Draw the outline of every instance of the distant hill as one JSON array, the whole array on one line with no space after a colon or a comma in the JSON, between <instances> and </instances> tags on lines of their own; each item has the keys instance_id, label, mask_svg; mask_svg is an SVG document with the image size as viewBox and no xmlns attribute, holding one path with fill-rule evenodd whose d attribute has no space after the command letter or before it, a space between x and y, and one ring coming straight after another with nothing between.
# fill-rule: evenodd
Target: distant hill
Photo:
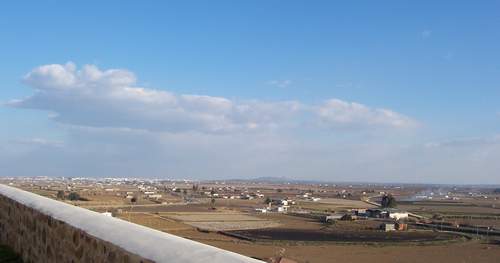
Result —
<instances>
[{"instance_id":1,"label":"distant hill","mask_svg":"<svg viewBox=\"0 0 500 263\"><path fill-rule=\"evenodd\" d=\"M256 177L258 178L246 179L234 179L226 180L224 181L243 182L259 182L263 183L282 184L286 183L297 184L310 184L327 183L325 182L318 181L312 180L301 180L293 179L285 177Z\"/></svg>"},{"instance_id":2,"label":"distant hill","mask_svg":"<svg viewBox=\"0 0 500 263\"><path fill-rule=\"evenodd\" d=\"M275 183L279 183L292 182L296 180L284 177L258 177L256 178L247 180L249 181L264 182Z\"/></svg>"}]
</instances>

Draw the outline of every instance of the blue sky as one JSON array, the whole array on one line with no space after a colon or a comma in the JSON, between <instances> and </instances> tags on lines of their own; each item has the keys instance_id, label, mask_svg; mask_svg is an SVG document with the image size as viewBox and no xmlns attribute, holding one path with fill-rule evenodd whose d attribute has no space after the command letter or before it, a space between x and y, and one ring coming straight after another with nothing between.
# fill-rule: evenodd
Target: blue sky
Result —
<instances>
[{"instance_id":1,"label":"blue sky","mask_svg":"<svg viewBox=\"0 0 500 263\"><path fill-rule=\"evenodd\" d=\"M499 1L493 1L361 1L354 3L330 1L252 1L247 3L230 1L88 1L77 3L54 1L18 1L6 4L0 9L1 46L0 51L0 85L1 117L0 132L5 170L0 175L69 175L74 172L66 163L81 167L77 175L216 178L279 176L325 180L428 182L499 183L498 166L493 160L500 158L500 30ZM62 96L54 83L55 71L64 68L68 74L90 74L84 65L92 65L101 72L111 69L122 69L134 75L136 80L125 82L124 87L108 84L124 75L101 75L99 82L87 76L63 86L72 90ZM164 98L173 94L176 103L175 110L188 114L172 116L164 110L173 106L164 101L154 106L137 97L117 100L116 93L124 91L125 87L167 92L147 96ZM232 108L214 109L182 96L203 94L214 106L212 98L225 98ZM83 89L96 86L110 91L95 97L84 97ZM151 152L156 157L143 161L137 152ZM358 161L340 161L339 151ZM40 67L55 64L61 67L43 71ZM252 113L241 113L240 107L249 107ZM25 162L33 162L31 167L18 167ZM282 104L293 102L301 109ZM105 144L110 153L102 152ZM206 151L196 151L204 145ZM217 160L214 151L222 156Z\"/></svg>"}]
</instances>

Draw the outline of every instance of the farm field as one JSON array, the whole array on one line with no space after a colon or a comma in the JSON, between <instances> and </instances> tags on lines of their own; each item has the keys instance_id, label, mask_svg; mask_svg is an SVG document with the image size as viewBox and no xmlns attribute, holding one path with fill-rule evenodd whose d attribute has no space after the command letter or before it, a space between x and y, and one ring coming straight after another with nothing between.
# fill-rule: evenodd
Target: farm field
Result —
<instances>
[{"instance_id":1,"label":"farm field","mask_svg":"<svg viewBox=\"0 0 500 263\"><path fill-rule=\"evenodd\" d=\"M310 219L278 214L260 215L251 215L227 212L206 212L171 212L155 214L145 213L132 213L132 222L140 224L173 234L246 255L264 259L283 254L287 257L302 263L333 262L339 260L350 260L347 262L363 262L373 257L386 261L393 261L399 258L398 262L420 262L421 258L431 263L450 262L446 260L458 260L455 262L495 262L500 254L500 246L482 243L477 241L467 241L452 235L440 234L430 231L386 234L385 232L367 232L363 234L365 230L376 227L378 223L373 221L341 222L327 230L333 233L342 229L351 229L339 239L318 240L314 235L324 235L325 225ZM284 240L264 238L259 241L251 242L223 235L215 231L203 232L198 231L190 222L182 222L182 220L207 221L220 220L223 214L233 220L242 220L271 221L276 222L280 226L248 231L265 236L284 234ZM380 242L386 237L399 237L401 242ZM440 241L421 245L417 241ZM308 235L314 237L309 240L304 240L304 234ZM450 254L453 250L461 250L456 253ZM223 225L224 221L217 221ZM416 242L407 242L411 239ZM358 243L364 238L362 244ZM352 239L348 240L350 234Z\"/></svg>"},{"instance_id":2,"label":"farm field","mask_svg":"<svg viewBox=\"0 0 500 263\"><path fill-rule=\"evenodd\" d=\"M457 262L464 263L497 263L500 256L500 246L496 245L485 244L478 242L472 242L454 243L438 245L369 245L360 245L350 244L346 245L338 244L319 244L315 245L295 244L256 243L227 241L205 241L205 243L218 247L246 255L265 259L273 256L282 255L302 263L348 262L352 263L365 262L383 262L416 263L424 262L429 263Z\"/></svg>"},{"instance_id":3,"label":"farm field","mask_svg":"<svg viewBox=\"0 0 500 263\"><path fill-rule=\"evenodd\" d=\"M192 213L185 212L181 213L160 213L162 216L174 219L197 228L213 231L219 231L243 229L255 229L273 227L278 226L279 223L266 219L234 212L214 212Z\"/></svg>"},{"instance_id":4,"label":"farm field","mask_svg":"<svg viewBox=\"0 0 500 263\"><path fill-rule=\"evenodd\" d=\"M398 205L398 208L418 213L430 214L434 213L451 214L461 214L484 215L494 215L500 216L500 205L497 205L497 202L492 200L491 202L486 204L483 202L479 204L474 203L454 202L429 201L423 202L403 202Z\"/></svg>"},{"instance_id":5,"label":"farm field","mask_svg":"<svg viewBox=\"0 0 500 263\"><path fill-rule=\"evenodd\" d=\"M137 213L124 213L119 215L120 219L149 227L155 229L166 232L185 230L190 230L191 228L190 226L174 220L156 214L136 212Z\"/></svg>"},{"instance_id":6,"label":"farm field","mask_svg":"<svg viewBox=\"0 0 500 263\"><path fill-rule=\"evenodd\" d=\"M331 209L332 210L359 209L373 208L374 206L359 200L354 200L334 198L326 198L315 202L311 201L298 201L298 205L304 208L311 208L319 210Z\"/></svg>"},{"instance_id":7,"label":"farm field","mask_svg":"<svg viewBox=\"0 0 500 263\"><path fill-rule=\"evenodd\" d=\"M358 242L362 243L371 242L424 242L445 241L459 238L458 235L428 231L391 232L387 233L379 231L363 231L341 230L306 230L279 228L269 228L265 229L241 230L231 232L234 233L258 240L270 240L293 241L329 241L353 243Z\"/></svg>"}]
</instances>

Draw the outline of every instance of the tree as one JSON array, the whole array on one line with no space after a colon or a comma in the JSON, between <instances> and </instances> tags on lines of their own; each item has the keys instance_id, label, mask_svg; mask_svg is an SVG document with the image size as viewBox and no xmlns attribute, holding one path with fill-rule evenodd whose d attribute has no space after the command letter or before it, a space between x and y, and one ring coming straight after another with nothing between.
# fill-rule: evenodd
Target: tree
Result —
<instances>
[{"instance_id":1,"label":"tree","mask_svg":"<svg viewBox=\"0 0 500 263\"><path fill-rule=\"evenodd\" d=\"M384 208L393 208L397 206L396 200L391 194L387 194L382 197L381 206Z\"/></svg>"},{"instance_id":2,"label":"tree","mask_svg":"<svg viewBox=\"0 0 500 263\"><path fill-rule=\"evenodd\" d=\"M77 201L81 199L80 198L79 194L75 192L71 192L68 196L69 200L73 201Z\"/></svg>"},{"instance_id":3,"label":"tree","mask_svg":"<svg viewBox=\"0 0 500 263\"><path fill-rule=\"evenodd\" d=\"M269 197L267 197L264 202L266 204L268 204L272 202L272 199Z\"/></svg>"},{"instance_id":4,"label":"tree","mask_svg":"<svg viewBox=\"0 0 500 263\"><path fill-rule=\"evenodd\" d=\"M130 210L128 214L129 218L128 218L130 222L131 220L131 214L133 207L133 206L137 201L137 197L133 196L135 197L132 197L130 201L131 203L131 205Z\"/></svg>"},{"instance_id":5,"label":"tree","mask_svg":"<svg viewBox=\"0 0 500 263\"><path fill-rule=\"evenodd\" d=\"M326 226L334 225L336 224L336 220L331 219L325 220L327 219L323 220L323 224Z\"/></svg>"},{"instance_id":6,"label":"tree","mask_svg":"<svg viewBox=\"0 0 500 263\"><path fill-rule=\"evenodd\" d=\"M187 189L183 189L183 194L186 195L187 193Z\"/></svg>"},{"instance_id":7,"label":"tree","mask_svg":"<svg viewBox=\"0 0 500 263\"><path fill-rule=\"evenodd\" d=\"M216 200L213 198L212 197L210 204L211 202L211 209L214 210L215 208L215 204Z\"/></svg>"},{"instance_id":8,"label":"tree","mask_svg":"<svg viewBox=\"0 0 500 263\"><path fill-rule=\"evenodd\" d=\"M64 200L65 199L64 192L65 191L60 190L58 191L57 192L57 198L60 199Z\"/></svg>"}]
</instances>

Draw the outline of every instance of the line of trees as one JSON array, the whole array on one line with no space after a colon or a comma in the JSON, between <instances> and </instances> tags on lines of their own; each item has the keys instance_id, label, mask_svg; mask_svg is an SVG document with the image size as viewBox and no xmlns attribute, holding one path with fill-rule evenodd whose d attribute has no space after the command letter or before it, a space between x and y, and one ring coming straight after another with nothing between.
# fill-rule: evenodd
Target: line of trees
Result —
<instances>
[{"instance_id":1,"label":"line of trees","mask_svg":"<svg viewBox=\"0 0 500 263\"><path fill-rule=\"evenodd\" d=\"M68 200L72 201L87 200L81 197L78 193L74 192L70 192L67 197ZM65 192L61 190L60 189L57 193L57 198L63 200L67 199L66 198Z\"/></svg>"},{"instance_id":2,"label":"line of trees","mask_svg":"<svg viewBox=\"0 0 500 263\"><path fill-rule=\"evenodd\" d=\"M383 196L381 202L381 206L384 208L394 208L398 205L397 204L396 200L392 194L387 194Z\"/></svg>"}]
</instances>

